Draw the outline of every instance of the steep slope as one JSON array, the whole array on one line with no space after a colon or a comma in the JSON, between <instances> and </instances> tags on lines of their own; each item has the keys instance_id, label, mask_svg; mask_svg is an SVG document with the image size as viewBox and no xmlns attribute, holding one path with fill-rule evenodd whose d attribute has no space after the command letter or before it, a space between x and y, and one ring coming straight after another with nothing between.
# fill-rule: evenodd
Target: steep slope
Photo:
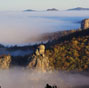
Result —
<instances>
[{"instance_id":1,"label":"steep slope","mask_svg":"<svg viewBox=\"0 0 89 88\"><path fill-rule=\"evenodd\" d=\"M9 67L14 65L15 66L23 66L31 69L35 69L39 71L45 72L51 70L62 70L73 71L71 70L80 71L89 71L89 29L85 30L82 30L70 33L67 35L60 37L57 39L47 43L43 45L36 45L32 46L32 48L30 46L31 50L33 48L34 52L33 54L22 57L12 57L12 59L10 55L5 56L7 55L5 55L0 57L0 69L8 69Z\"/></svg>"},{"instance_id":2,"label":"steep slope","mask_svg":"<svg viewBox=\"0 0 89 88\"><path fill-rule=\"evenodd\" d=\"M86 30L78 31L74 33L72 33L63 37L59 38L59 39L48 43L46 46L47 47L46 54L49 58L50 65L53 67L55 68L53 69L62 70L68 70L68 71L72 70L81 71L85 71L83 70L89 71L89 29Z\"/></svg>"}]
</instances>

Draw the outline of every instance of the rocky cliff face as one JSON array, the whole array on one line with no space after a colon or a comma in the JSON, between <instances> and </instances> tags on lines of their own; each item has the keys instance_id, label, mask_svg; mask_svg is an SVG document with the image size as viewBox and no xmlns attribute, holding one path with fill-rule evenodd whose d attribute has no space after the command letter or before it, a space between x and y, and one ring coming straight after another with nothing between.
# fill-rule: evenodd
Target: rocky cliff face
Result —
<instances>
[{"instance_id":1,"label":"rocky cliff face","mask_svg":"<svg viewBox=\"0 0 89 88\"><path fill-rule=\"evenodd\" d=\"M11 60L11 56L9 55L5 56L7 55L2 55L4 56L0 56L0 69L8 69L10 66Z\"/></svg>"},{"instance_id":2,"label":"rocky cliff face","mask_svg":"<svg viewBox=\"0 0 89 88\"><path fill-rule=\"evenodd\" d=\"M81 27L82 29L86 29L89 28L89 19L84 19L81 23Z\"/></svg>"},{"instance_id":3,"label":"rocky cliff face","mask_svg":"<svg viewBox=\"0 0 89 88\"><path fill-rule=\"evenodd\" d=\"M49 71L50 67L49 64L49 60L47 56L45 54L45 46L44 45L40 45L38 48L37 50L36 48L35 54L31 57L29 59L30 61L28 66L27 67L27 68L36 69L37 71L41 71L44 72Z\"/></svg>"}]
</instances>

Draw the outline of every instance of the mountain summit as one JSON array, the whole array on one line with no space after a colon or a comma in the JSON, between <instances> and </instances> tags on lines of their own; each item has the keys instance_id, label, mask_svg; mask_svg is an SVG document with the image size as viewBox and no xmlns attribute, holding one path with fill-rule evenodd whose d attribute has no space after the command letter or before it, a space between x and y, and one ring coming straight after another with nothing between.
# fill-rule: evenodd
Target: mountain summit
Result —
<instances>
[{"instance_id":1,"label":"mountain summit","mask_svg":"<svg viewBox=\"0 0 89 88\"><path fill-rule=\"evenodd\" d=\"M89 10L89 8L77 7L78 8L67 9L70 10L80 10L78 11L85 10Z\"/></svg>"},{"instance_id":2,"label":"mountain summit","mask_svg":"<svg viewBox=\"0 0 89 88\"><path fill-rule=\"evenodd\" d=\"M47 11L58 11L58 9L54 8L50 9L47 9Z\"/></svg>"},{"instance_id":3,"label":"mountain summit","mask_svg":"<svg viewBox=\"0 0 89 88\"><path fill-rule=\"evenodd\" d=\"M23 11L26 12L33 12L37 10L27 9Z\"/></svg>"}]
</instances>

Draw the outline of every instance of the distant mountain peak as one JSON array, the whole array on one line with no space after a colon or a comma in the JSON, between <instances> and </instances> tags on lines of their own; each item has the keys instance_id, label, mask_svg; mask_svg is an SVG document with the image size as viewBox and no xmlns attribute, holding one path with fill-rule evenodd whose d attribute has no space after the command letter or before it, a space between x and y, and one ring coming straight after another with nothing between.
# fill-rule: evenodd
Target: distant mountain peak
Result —
<instances>
[{"instance_id":1,"label":"distant mountain peak","mask_svg":"<svg viewBox=\"0 0 89 88\"><path fill-rule=\"evenodd\" d=\"M76 8L68 9L69 10L89 10L89 8L77 7Z\"/></svg>"},{"instance_id":2,"label":"distant mountain peak","mask_svg":"<svg viewBox=\"0 0 89 88\"><path fill-rule=\"evenodd\" d=\"M58 9L54 8L50 8L52 9L47 9L47 11L58 11Z\"/></svg>"},{"instance_id":3,"label":"distant mountain peak","mask_svg":"<svg viewBox=\"0 0 89 88\"><path fill-rule=\"evenodd\" d=\"M27 9L23 11L26 12L32 12L37 10Z\"/></svg>"}]
</instances>

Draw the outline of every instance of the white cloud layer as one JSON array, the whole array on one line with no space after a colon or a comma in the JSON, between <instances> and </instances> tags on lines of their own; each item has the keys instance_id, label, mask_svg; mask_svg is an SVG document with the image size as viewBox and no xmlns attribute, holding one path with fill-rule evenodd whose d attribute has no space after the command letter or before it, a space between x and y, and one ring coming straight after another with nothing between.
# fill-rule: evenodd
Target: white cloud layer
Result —
<instances>
[{"instance_id":1,"label":"white cloud layer","mask_svg":"<svg viewBox=\"0 0 89 88\"><path fill-rule=\"evenodd\" d=\"M80 23L79 23L82 19L87 18L89 17L89 11L64 11L52 12L48 12L44 11L42 12L0 12L0 43L7 44L22 44L26 43L27 40L30 39L29 42L33 41L33 38L31 37L38 37L40 33L41 34L44 33L57 31L71 29L76 29L80 27Z\"/></svg>"}]
</instances>

